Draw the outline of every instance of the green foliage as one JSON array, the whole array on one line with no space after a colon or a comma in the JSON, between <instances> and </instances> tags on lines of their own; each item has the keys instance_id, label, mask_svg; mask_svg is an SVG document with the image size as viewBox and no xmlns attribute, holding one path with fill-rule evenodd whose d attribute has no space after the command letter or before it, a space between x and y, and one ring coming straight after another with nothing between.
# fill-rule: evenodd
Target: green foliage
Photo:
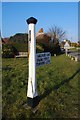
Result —
<instances>
[{"instance_id":1,"label":"green foliage","mask_svg":"<svg viewBox=\"0 0 80 120\"><path fill-rule=\"evenodd\" d=\"M55 40L55 42L51 42L51 37L47 34L44 34L37 36L36 41L37 41L37 45L38 43L40 47L41 46L43 48L44 52L50 52L52 54L50 55L59 54L61 53L61 49L60 48L58 39Z\"/></svg>"},{"instance_id":2,"label":"green foliage","mask_svg":"<svg viewBox=\"0 0 80 120\"><path fill-rule=\"evenodd\" d=\"M16 48L18 52L27 52L28 50L28 44L26 43L18 43L15 42L11 44Z\"/></svg>"},{"instance_id":3,"label":"green foliage","mask_svg":"<svg viewBox=\"0 0 80 120\"><path fill-rule=\"evenodd\" d=\"M27 52L28 50L28 34L16 33L18 34L14 34L16 35L10 37L10 43L16 48L18 52Z\"/></svg>"},{"instance_id":4,"label":"green foliage","mask_svg":"<svg viewBox=\"0 0 80 120\"><path fill-rule=\"evenodd\" d=\"M50 52L51 54L52 55L57 54L57 55L61 53L61 50L59 45L58 44L48 43L44 44L46 43L42 43L41 45L43 48L45 53L46 52Z\"/></svg>"},{"instance_id":5,"label":"green foliage","mask_svg":"<svg viewBox=\"0 0 80 120\"><path fill-rule=\"evenodd\" d=\"M28 62L27 58L17 58L3 59L2 74L2 85L3 91L2 89L3 107L3 118L7 120L10 119L14 119L18 120L22 119L27 120L25 119L30 119L35 118L33 119L42 118L50 118L54 119L61 118L59 119L72 118L78 118L78 108L79 104L78 97L79 90L78 85L78 79L80 76L80 71L79 66L80 68L80 64L79 62L71 61L67 56L63 55L58 55L60 56L52 57L51 58L51 64L42 66L37 68L36 71L37 83L38 89L38 93L41 99L38 105L35 109L36 109L36 112L33 111L35 110L25 105L25 104L27 100L26 94L27 90L28 76Z\"/></svg>"},{"instance_id":6,"label":"green foliage","mask_svg":"<svg viewBox=\"0 0 80 120\"><path fill-rule=\"evenodd\" d=\"M13 48L10 48L11 50L11 51L8 51L8 49L6 53L3 54L7 54L2 56L5 57L13 57L12 53L14 53L12 52L11 53L12 50L13 49L15 55L16 54L18 54L18 52L27 52L28 50L28 34L16 33L18 34L14 34L16 35L10 37L9 39L9 43L8 46L12 45L10 46L12 47L13 45ZM37 37L36 39L37 43L36 50L37 54L39 52L51 52L52 55L57 54L59 54L61 52L60 47L58 43L54 44L55 43L50 43L51 36L50 38L49 35L45 34L43 35L41 36L43 37ZM4 47L5 46L7 46L3 44L3 49Z\"/></svg>"},{"instance_id":7,"label":"green foliage","mask_svg":"<svg viewBox=\"0 0 80 120\"><path fill-rule=\"evenodd\" d=\"M23 43L27 43L28 41L28 34L16 33L18 34L14 34L16 35L10 37L10 42Z\"/></svg>"},{"instance_id":8,"label":"green foliage","mask_svg":"<svg viewBox=\"0 0 80 120\"><path fill-rule=\"evenodd\" d=\"M13 46L18 50L16 51L23 52L28 52L28 44L22 43L13 43ZM36 52L43 52L44 50L38 43L36 46Z\"/></svg>"},{"instance_id":9,"label":"green foliage","mask_svg":"<svg viewBox=\"0 0 80 120\"><path fill-rule=\"evenodd\" d=\"M17 51L15 48L16 47L14 47L10 44L3 44L2 49L2 57L5 58L10 58L14 57L14 56Z\"/></svg>"},{"instance_id":10,"label":"green foliage","mask_svg":"<svg viewBox=\"0 0 80 120\"><path fill-rule=\"evenodd\" d=\"M17 33L16 35L10 37L10 42L13 46L18 52L28 52L28 34ZM43 52L45 50L40 46L41 45L37 43L36 50L38 52Z\"/></svg>"}]
</instances>

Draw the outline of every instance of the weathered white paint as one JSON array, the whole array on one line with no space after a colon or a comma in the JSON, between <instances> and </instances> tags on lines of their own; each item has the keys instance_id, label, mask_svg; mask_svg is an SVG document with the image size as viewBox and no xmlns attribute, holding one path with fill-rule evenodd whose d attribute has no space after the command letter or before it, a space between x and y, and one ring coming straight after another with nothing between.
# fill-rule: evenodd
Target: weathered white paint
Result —
<instances>
[{"instance_id":1,"label":"weathered white paint","mask_svg":"<svg viewBox=\"0 0 80 120\"><path fill-rule=\"evenodd\" d=\"M29 41L28 40L29 44L29 73L28 84L27 97L32 98L36 97L37 96L38 96L37 88L36 79L36 45L35 32L35 24L31 23L29 25L29 34L30 34L30 30L31 32L31 36L29 35Z\"/></svg>"},{"instance_id":2,"label":"weathered white paint","mask_svg":"<svg viewBox=\"0 0 80 120\"><path fill-rule=\"evenodd\" d=\"M68 49L67 48L65 49L66 55L67 57L68 54Z\"/></svg>"}]
</instances>

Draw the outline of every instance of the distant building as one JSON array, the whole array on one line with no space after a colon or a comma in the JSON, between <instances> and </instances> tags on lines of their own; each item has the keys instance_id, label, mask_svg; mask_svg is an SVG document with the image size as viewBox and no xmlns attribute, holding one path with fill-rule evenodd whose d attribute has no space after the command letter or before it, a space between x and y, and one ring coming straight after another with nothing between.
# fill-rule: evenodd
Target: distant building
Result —
<instances>
[{"instance_id":1,"label":"distant building","mask_svg":"<svg viewBox=\"0 0 80 120\"><path fill-rule=\"evenodd\" d=\"M44 32L43 28L41 28L36 35L37 38L40 34L41 35L45 33Z\"/></svg>"}]
</instances>

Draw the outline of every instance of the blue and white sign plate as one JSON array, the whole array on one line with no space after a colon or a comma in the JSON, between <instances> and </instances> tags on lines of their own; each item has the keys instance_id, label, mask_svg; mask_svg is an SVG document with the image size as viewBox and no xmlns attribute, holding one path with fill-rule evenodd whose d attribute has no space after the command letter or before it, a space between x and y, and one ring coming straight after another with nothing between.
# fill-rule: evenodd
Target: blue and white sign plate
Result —
<instances>
[{"instance_id":1,"label":"blue and white sign plate","mask_svg":"<svg viewBox=\"0 0 80 120\"><path fill-rule=\"evenodd\" d=\"M51 57L51 56L50 52L45 52L43 53L37 53L36 56L36 65L37 67L40 66L47 64L50 64L51 59L50 61Z\"/></svg>"}]
</instances>

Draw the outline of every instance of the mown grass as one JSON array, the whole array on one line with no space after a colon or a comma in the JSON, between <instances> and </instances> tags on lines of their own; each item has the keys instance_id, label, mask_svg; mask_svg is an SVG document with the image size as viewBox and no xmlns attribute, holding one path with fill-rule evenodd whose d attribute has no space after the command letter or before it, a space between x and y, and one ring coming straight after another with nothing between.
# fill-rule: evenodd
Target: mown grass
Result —
<instances>
[{"instance_id":1,"label":"mown grass","mask_svg":"<svg viewBox=\"0 0 80 120\"><path fill-rule=\"evenodd\" d=\"M80 70L80 64L79 62L71 61L67 56L63 55L58 55L60 56L52 57L51 58L51 64L42 66L37 68L36 70L37 84L38 89L38 93L40 97L40 101L38 105L35 109L31 109L31 108L25 105L27 99L26 94L27 90L28 74L28 62L27 58L21 58L3 59L3 63L2 68L3 66L2 73L3 73L2 78L2 84L3 89L2 93L3 99L3 118L7 120L10 118L11 119L15 118L16 120L20 119L24 119L25 120L28 118L79 118L79 99L78 95L79 91L79 87L78 82L80 75L79 76Z\"/></svg>"},{"instance_id":2,"label":"mown grass","mask_svg":"<svg viewBox=\"0 0 80 120\"><path fill-rule=\"evenodd\" d=\"M2 61L1 50L1 46L0 48L0 120L2 117Z\"/></svg>"}]
</instances>

